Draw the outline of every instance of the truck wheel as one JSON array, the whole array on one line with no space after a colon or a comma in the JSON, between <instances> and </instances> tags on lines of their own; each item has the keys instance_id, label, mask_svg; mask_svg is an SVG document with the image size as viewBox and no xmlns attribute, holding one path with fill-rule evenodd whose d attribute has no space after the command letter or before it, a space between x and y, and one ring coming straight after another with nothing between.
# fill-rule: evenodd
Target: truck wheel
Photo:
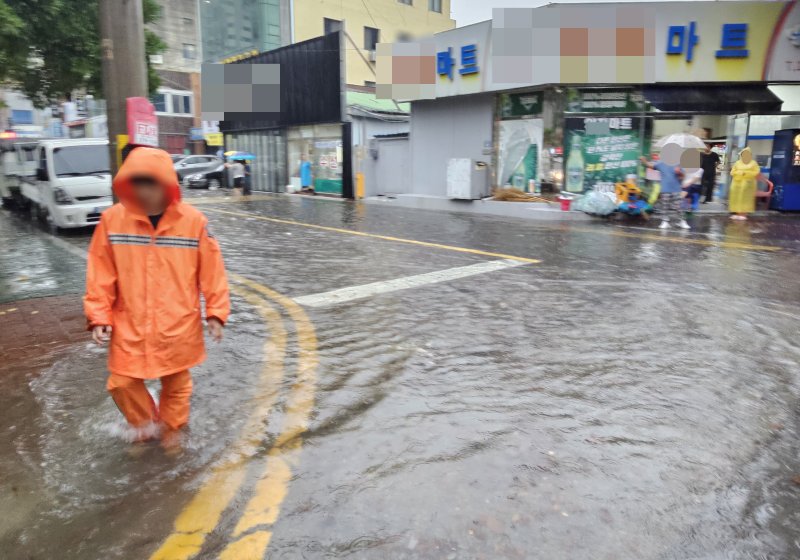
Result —
<instances>
[{"instance_id":1,"label":"truck wheel","mask_svg":"<svg viewBox=\"0 0 800 560\"><path fill-rule=\"evenodd\" d=\"M48 225L50 221L49 218L47 209L39 205L37 212L38 221L44 225Z\"/></svg>"}]
</instances>

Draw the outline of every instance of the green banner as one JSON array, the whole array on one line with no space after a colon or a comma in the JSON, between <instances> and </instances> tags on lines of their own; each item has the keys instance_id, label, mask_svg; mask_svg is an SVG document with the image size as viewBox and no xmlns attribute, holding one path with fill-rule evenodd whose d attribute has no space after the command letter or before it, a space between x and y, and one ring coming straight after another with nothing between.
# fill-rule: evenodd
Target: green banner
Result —
<instances>
[{"instance_id":1,"label":"green banner","mask_svg":"<svg viewBox=\"0 0 800 560\"><path fill-rule=\"evenodd\" d=\"M621 89L572 89L567 90L567 112L604 113L636 113L649 109L640 91Z\"/></svg>"},{"instance_id":2,"label":"green banner","mask_svg":"<svg viewBox=\"0 0 800 560\"><path fill-rule=\"evenodd\" d=\"M565 191L579 193L592 189L607 192L613 192L615 183L624 181L628 174L639 174L639 155L649 153L651 118L612 117L608 118L566 118L564 151ZM645 130L641 131L643 125Z\"/></svg>"},{"instance_id":3,"label":"green banner","mask_svg":"<svg viewBox=\"0 0 800 560\"><path fill-rule=\"evenodd\" d=\"M543 103L543 92L532 92L530 93L500 94L500 114L501 118L508 118L541 115Z\"/></svg>"}]
</instances>

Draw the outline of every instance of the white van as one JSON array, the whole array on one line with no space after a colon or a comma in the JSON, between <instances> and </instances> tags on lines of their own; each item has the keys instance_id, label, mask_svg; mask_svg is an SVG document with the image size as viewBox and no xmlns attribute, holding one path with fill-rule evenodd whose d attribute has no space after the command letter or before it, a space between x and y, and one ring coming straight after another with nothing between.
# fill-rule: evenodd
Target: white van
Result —
<instances>
[{"instance_id":1,"label":"white van","mask_svg":"<svg viewBox=\"0 0 800 560\"><path fill-rule=\"evenodd\" d=\"M0 196L4 207L11 208L19 206L22 201L21 194L21 185L25 177L31 177L35 175L36 163L36 156L35 151L39 141L27 139L28 140L0 140Z\"/></svg>"},{"instance_id":2,"label":"white van","mask_svg":"<svg viewBox=\"0 0 800 560\"><path fill-rule=\"evenodd\" d=\"M93 225L99 222L101 212L113 204L109 158L108 139L60 139L39 141L36 154L37 166L35 176L22 184L22 194L31 207L32 214L56 227L71 228Z\"/></svg>"}]
</instances>

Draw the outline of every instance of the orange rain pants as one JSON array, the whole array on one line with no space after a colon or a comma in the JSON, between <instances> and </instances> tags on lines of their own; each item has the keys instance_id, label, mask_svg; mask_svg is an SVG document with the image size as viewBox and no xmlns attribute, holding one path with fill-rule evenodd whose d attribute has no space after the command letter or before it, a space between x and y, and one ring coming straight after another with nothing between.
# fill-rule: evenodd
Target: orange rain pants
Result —
<instances>
[{"instance_id":1,"label":"orange rain pants","mask_svg":"<svg viewBox=\"0 0 800 560\"><path fill-rule=\"evenodd\" d=\"M146 387L143 379L114 374L109 375L107 388L117 406L130 424L135 427L142 427L149 423L163 422L169 429L176 430L188 423L190 408L190 399L192 391L192 380L189 370L184 370L177 373L161 377L162 388L158 408Z\"/></svg>"}]
</instances>

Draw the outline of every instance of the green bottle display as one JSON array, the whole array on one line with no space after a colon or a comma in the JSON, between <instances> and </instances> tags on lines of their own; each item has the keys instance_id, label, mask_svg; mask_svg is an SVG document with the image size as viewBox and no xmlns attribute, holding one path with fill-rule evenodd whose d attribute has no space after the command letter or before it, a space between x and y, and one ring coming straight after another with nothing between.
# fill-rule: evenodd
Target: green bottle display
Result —
<instances>
[{"instance_id":1,"label":"green bottle display","mask_svg":"<svg viewBox=\"0 0 800 560\"><path fill-rule=\"evenodd\" d=\"M573 135L569 154L566 167L567 176L566 181L566 191L573 193L582 193L584 189L584 159L582 151L581 137L577 134Z\"/></svg>"},{"instance_id":2,"label":"green bottle display","mask_svg":"<svg viewBox=\"0 0 800 560\"><path fill-rule=\"evenodd\" d=\"M528 146L526 154L515 170L512 176L511 181L512 186L527 192L530 181L536 179L538 167L538 144L533 143Z\"/></svg>"}]
</instances>

